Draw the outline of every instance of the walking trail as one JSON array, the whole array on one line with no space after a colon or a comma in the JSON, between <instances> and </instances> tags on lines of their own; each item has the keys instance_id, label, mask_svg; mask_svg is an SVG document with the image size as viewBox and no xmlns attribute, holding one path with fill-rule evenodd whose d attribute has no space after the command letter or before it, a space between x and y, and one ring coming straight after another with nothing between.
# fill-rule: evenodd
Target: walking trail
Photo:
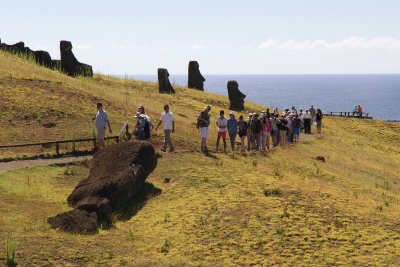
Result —
<instances>
[{"instance_id":1,"label":"walking trail","mask_svg":"<svg viewBox=\"0 0 400 267\"><path fill-rule=\"evenodd\" d=\"M48 159L26 160L18 160L4 163L0 163L0 171L6 171L15 169L24 168L43 165L59 164L63 164L76 162L81 161L86 159L91 161L92 157L93 156L79 156L77 157L71 157L52 159ZM302 133L300 135L299 142L306 140L310 138L314 137L314 134L310 135L306 135ZM190 151L180 151L178 150L175 152L179 153L192 152Z\"/></svg>"}]
</instances>

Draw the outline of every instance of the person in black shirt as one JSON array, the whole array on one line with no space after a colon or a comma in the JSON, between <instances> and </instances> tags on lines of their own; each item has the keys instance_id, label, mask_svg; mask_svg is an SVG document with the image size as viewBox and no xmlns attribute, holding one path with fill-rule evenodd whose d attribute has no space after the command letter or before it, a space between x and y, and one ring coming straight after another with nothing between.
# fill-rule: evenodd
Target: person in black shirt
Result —
<instances>
[{"instance_id":1,"label":"person in black shirt","mask_svg":"<svg viewBox=\"0 0 400 267\"><path fill-rule=\"evenodd\" d=\"M197 125L201 132L201 151L207 153L208 151L207 144L207 140L209 132L209 128L208 127L210 123L210 116L209 111L211 110L211 106L209 105L199 114L198 118L198 122Z\"/></svg>"},{"instance_id":2,"label":"person in black shirt","mask_svg":"<svg viewBox=\"0 0 400 267\"><path fill-rule=\"evenodd\" d=\"M321 109L317 109L316 118L317 128L318 134L321 134L322 122L323 115Z\"/></svg>"},{"instance_id":3,"label":"person in black shirt","mask_svg":"<svg viewBox=\"0 0 400 267\"><path fill-rule=\"evenodd\" d=\"M241 140L241 152L245 152L245 141L247 134L248 129L248 125L246 121L244 121L244 119L242 115L240 115L238 125L238 133Z\"/></svg>"},{"instance_id":4,"label":"person in black shirt","mask_svg":"<svg viewBox=\"0 0 400 267\"><path fill-rule=\"evenodd\" d=\"M284 114L283 113L279 119L280 123L279 125L278 123L278 127L281 139L280 138L280 142L281 146L285 146L287 143L287 137L288 123L286 119L286 115Z\"/></svg>"},{"instance_id":5,"label":"person in black shirt","mask_svg":"<svg viewBox=\"0 0 400 267\"><path fill-rule=\"evenodd\" d=\"M262 123L260 119L259 118L257 113L255 113L254 115L253 113L254 122L252 125L252 131L251 129L253 136L253 148L254 146L256 151L257 151L261 148L262 144L262 135L261 137L262 129Z\"/></svg>"}]
</instances>

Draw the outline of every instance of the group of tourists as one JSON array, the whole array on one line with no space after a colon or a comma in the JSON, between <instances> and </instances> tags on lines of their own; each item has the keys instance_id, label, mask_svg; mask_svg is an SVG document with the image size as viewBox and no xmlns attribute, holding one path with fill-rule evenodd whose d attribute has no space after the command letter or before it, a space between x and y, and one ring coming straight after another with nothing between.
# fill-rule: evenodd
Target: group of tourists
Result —
<instances>
[{"instance_id":1,"label":"group of tourists","mask_svg":"<svg viewBox=\"0 0 400 267\"><path fill-rule=\"evenodd\" d=\"M304 130L305 134L311 134L311 125L314 123L317 127L318 133L321 133L322 121L323 115L321 109L314 110L313 105L303 113L303 109L299 109L299 113L293 105L291 110L286 109L281 115L276 107L272 112L268 109L259 113L250 113L245 121L243 115L239 115L239 120L237 120L233 111L229 112L229 120L225 115L224 110L220 110L219 115L216 119L216 124L218 128L216 147L215 152L219 151L220 141L222 138L223 144L223 152L227 152L226 137L229 136L231 150L235 151L236 138L239 136L241 145L240 149L241 153L246 151L246 138L247 140L247 151L264 151L273 147L279 146L284 146L288 144L293 143L299 140L300 134ZM207 105L200 113L198 117L197 127L200 129L201 139L201 149L204 153L208 151L207 140L209 133L211 106Z\"/></svg>"},{"instance_id":2,"label":"group of tourists","mask_svg":"<svg viewBox=\"0 0 400 267\"><path fill-rule=\"evenodd\" d=\"M237 120L236 115L232 110L229 114L229 118L225 117L225 110L220 110L215 122L218 129L215 153L219 151L221 139L223 144L223 152L227 153L227 143L226 139L228 135L229 137L231 151L235 151L236 139L239 136L241 152L250 151L264 151L277 146L284 146L298 141L300 137L300 133L311 134L311 125L315 123L318 133L321 133L323 115L321 109L315 110L313 105L303 113L303 109L297 110L293 105L291 109L285 109L281 114L276 107L272 112L268 109L259 113L249 113L246 119L241 114ZM151 132L154 128L156 132L162 123L165 137L161 151L166 153L168 145L170 149L169 152L174 152L175 150L170 134L175 132L175 122L173 114L169 111L169 105L164 105L164 111L161 115L160 121L155 128L149 117L145 113L145 106L139 105L135 116L137 120L134 131L137 140L146 141L151 141ZM201 141L201 151L208 154L207 139L209 135L211 105L207 105L200 113L197 118L197 127L200 131ZM100 150L105 146L104 139L108 124L108 127L111 134L112 132L107 112L104 111L101 103L97 103L97 107L98 111L95 117L98 133L97 137Z\"/></svg>"}]
</instances>

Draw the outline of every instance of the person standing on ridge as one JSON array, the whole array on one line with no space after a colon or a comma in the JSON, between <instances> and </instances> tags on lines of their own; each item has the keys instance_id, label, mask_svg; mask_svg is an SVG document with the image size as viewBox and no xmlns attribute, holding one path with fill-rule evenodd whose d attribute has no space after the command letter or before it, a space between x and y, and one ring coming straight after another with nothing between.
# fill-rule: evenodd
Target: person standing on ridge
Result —
<instances>
[{"instance_id":1,"label":"person standing on ridge","mask_svg":"<svg viewBox=\"0 0 400 267\"><path fill-rule=\"evenodd\" d=\"M209 112L211 111L211 106L209 105L207 105L204 109L199 115L197 121L197 127L200 128L201 136L201 151L205 153L208 153L207 142L207 140L209 132L210 116Z\"/></svg>"},{"instance_id":2,"label":"person standing on ridge","mask_svg":"<svg viewBox=\"0 0 400 267\"><path fill-rule=\"evenodd\" d=\"M318 134L321 134L322 122L323 115L321 109L318 108L317 110L316 117L317 128Z\"/></svg>"},{"instance_id":3,"label":"person standing on ridge","mask_svg":"<svg viewBox=\"0 0 400 267\"><path fill-rule=\"evenodd\" d=\"M107 124L111 135L112 131L109 120L109 118L107 113L104 109L103 111L103 107L102 103L97 103L97 113L93 118L93 120L95 120L96 127L98 132L97 137L98 145L99 149L104 149L105 147L105 143L104 139L106 134Z\"/></svg>"},{"instance_id":4,"label":"person standing on ridge","mask_svg":"<svg viewBox=\"0 0 400 267\"><path fill-rule=\"evenodd\" d=\"M217 153L219 149L219 144L221 136L222 137L224 145L224 153L226 153L226 140L227 124L228 120L224 115L224 111L222 110L220 111L220 115L216 120L216 124L218 127L217 141L216 146L216 150L215 152Z\"/></svg>"},{"instance_id":5,"label":"person standing on ridge","mask_svg":"<svg viewBox=\"0 0 400 267\"><path fill-rule=\"evenodd\" d=\"M227 127L229 135L232 151L233 153L235 150L235 141L237 133L238 127L238 123L235 117L235 114L232 110L229 115L230 115L230 119L227 122Z\"/></svg>"},{"instance_id":6,"label":"person standing on ridge","mask_svg":"<svg viewBox=\"0 0 400 267\"><path fill-rule=\"evenodd\" d=\"M240 115L238 124L239 132L239 136L241 139L241 152L244 153L245 151L245 141L247 134L248 129L248 125L246 121L244 121L244 119L242 115Z\"/></svg>"},{"instance_id":7,"label":"person standing on ridge","mask_svg":"<svg viewBox=\"0 0 400 267\"><path fill-rule=\"evenodd\" d=\"M174 122L174 118L173 114L169 111L169 105L164 105L164 112L161 116L160 121L156 127L155 130L156 132L161 123L164 123L164 131L165 137L163 145L163 147L160 151L166 152L167 146L169 143L170 148L169 152L174 152L175 150L173 143L171 139L171 132L174 133L174 127L175 123Z\"/></svg>"},{"instance_id":8,"label":"person standing on ridge","mask_svg":"<svg viewBox=\"0 0 400 267\"><path fill-rule=\"evenodd\" d=\"M309 111L311 115L311 122L314 122L315 121L316 111L313 106L312 104L309 110Z\"/></svg>"}]
</instances>

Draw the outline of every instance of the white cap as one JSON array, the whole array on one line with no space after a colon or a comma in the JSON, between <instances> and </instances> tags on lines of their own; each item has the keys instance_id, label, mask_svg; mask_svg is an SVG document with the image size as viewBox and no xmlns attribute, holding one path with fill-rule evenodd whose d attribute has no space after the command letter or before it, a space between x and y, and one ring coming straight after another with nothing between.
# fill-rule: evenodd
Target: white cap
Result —
<instances>
[{"instance_id":1,"label":"white cap","mask_svg":"<svg viewBox=\"0 0 400 267\"><path fill-rule=\"evenodd\" d=\"M228 114L230 115L234 115L236 114L232 111Z\"/></svg>"}]
</instances>

